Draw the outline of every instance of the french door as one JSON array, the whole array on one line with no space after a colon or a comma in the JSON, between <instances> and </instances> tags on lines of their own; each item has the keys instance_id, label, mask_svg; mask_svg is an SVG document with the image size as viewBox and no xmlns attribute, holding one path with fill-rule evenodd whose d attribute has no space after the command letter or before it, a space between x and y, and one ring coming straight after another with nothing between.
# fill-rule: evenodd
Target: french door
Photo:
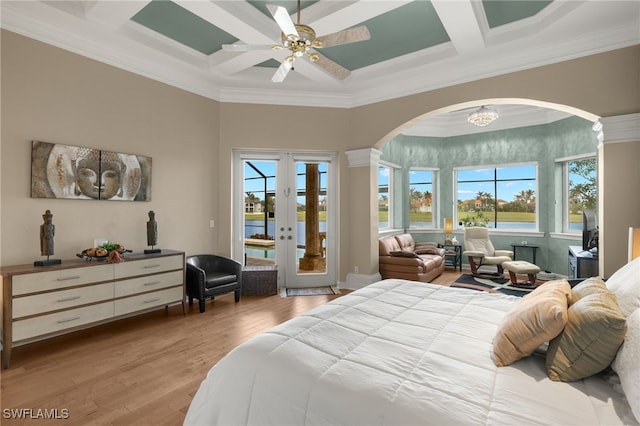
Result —
<instances>
[{"instance_id":1,"label":"french door","mask_svg":"<svg viewBox=\"0 0 640 426\"><path fill-rule=\"evenodd\" d=\"M278 269L278 286L293 288L336 285L335 165L336 157L334 153L313 153L234 151L234 232L233 249L234 257L248 266L276 265Z\"/></svg>"}]
</instances>

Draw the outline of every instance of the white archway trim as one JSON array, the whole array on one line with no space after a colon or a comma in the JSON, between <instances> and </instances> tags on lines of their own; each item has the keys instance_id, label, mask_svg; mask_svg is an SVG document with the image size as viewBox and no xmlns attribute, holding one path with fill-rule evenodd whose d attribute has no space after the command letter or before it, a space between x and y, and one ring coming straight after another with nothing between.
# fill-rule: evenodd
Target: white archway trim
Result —
<instances>
[{"instance_id":1,"label":"white archway trim","mask_svg":"<svg viewBox=\"0 0 640 426\"><path fill-rule=\"evenodd\" d=\"M361 167L376 166L379 162L379 160L382 152L374 148L367 148L363 149L355 150L344 152L347 156L348 162L348 167Z\"/></svg>"},{"instance_id":2,"label":"white archway trim","mask_svg":"<svg viewBox=\"0 0 640 426\"><path fill-rule=\"evenodd\" d=\"M459 103L429 111L410 120L395 128L381 139L374 147L380 148L400 133L415 126L424 120L445 114L466 109L470 109L485 105L521 105L549 109L576 116L595 123L601 118L597 115L571 106L566 105L526 98L488 98Z\"/></svg>"},{"instance_id":3,"label":"white archway trim","mask_svg":"<svg viewBox=\"0 0 640 426\"><path fill-rule=\"evenodd\" d=\"M603 143L611 143L636 142L640 141L640 113L634 113L636 114L619 115L621 116L604 117L600 120L603 126L604 139Z\"/></svg>"}]
</instances>

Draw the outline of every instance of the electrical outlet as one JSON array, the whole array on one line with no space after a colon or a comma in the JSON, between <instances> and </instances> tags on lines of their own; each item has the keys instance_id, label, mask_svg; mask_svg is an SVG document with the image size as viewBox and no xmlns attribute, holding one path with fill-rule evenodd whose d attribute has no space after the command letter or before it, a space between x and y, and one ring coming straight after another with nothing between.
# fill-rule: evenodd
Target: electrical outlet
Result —
<instances>
[{"instance_id":1,"label":"electrical outlet","mask_svg":"<svg viewBox=\"0 0 640 426\"><path fill-rule=\"evenodd\" d=\"M209 223L209 227L212 228L214 228L214 221L212 218Z\"/></svg>"},{"instance_id":2,"label":"electrical outlet","mask_svg":"<svg viewBox=\"0 0 640 426\"><path fill-rule=\"evenodd\" d=\"M355 274L359 273L359 269L358 266L355 266L354 269L354 273L357 273Z\"/></svg>"}]
</instances>

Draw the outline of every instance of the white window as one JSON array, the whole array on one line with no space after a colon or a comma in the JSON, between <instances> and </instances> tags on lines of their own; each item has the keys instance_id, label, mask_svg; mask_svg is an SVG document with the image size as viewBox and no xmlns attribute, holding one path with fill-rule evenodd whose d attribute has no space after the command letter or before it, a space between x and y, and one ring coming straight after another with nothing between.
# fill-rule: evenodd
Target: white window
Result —
<instances>
[{"instance_id":1,"label":"white window","mask_svg":"<svg viewBox=\"0 0 640 426\"><path fill-rule=\"evenodd\" d=\"M379 230L387 230L393 228L393 219L392 215L393 211L393 168L389 165L383 164L381 163L378 168L378 212Z\"/></svg>"},{"instance_id":2,"label":"white window","mask_svg":"<svg viewBox=\"0 0 640 426\"><path fill-rule=\"evenodd\" d=\"M409 206L409 228L435 228L434 213L437 211L435 203L434 185L435 171L431 169L411 168L409 171L409 194L408 198Z\"/></svg>"},{"instance_id":3,"label":"white window","mask_svg":"<svg viewBox=\"0 0 640 426\"><path fill-rule=\"evenodd\" d=\"M537 201L538 197L537 178L537 164L528 164L505 165L459 169L455 170L457 202L457 221L462 222L464 226L486 226L490 228L514 230L538 230Z\"/></svg>"},{"instance_id":4,"label":"white window","mask_svg":"<svg viewBox=\"0 0 640 426\"><path fill-rule=\"evenodd\" d=\"M563 226L563 232L570 233L580 233L582 230L582 211L587 210L598 211L597 188L597 163L595 155L591 154L588 156L562 160L563 166L564 187Z\"/></svg>"}]
</instances>

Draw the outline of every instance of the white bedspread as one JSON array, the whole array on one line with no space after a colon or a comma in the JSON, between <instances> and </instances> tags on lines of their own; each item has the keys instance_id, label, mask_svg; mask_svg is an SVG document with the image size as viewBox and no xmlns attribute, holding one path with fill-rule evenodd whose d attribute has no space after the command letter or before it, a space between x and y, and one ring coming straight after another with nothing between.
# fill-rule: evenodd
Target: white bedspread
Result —
<instances>
[{"instance_id":1,"label":"white bedspread","mask_svg":"<svg viewBox=\"0 0 640 426\"><path fill-rule=\"evenodd\" d=\"M334 300L254 338L235 349L212 368L194 398L184 422L189 425L374 425L515 424L580 425L636 423L625 398L600 376L572 383L553 382L547 378L543 357L533 356L506 367L496 368L490 357L495 330L504 314L520 298L400 280L385 280Z\"/></svg>"}]
</instances>

